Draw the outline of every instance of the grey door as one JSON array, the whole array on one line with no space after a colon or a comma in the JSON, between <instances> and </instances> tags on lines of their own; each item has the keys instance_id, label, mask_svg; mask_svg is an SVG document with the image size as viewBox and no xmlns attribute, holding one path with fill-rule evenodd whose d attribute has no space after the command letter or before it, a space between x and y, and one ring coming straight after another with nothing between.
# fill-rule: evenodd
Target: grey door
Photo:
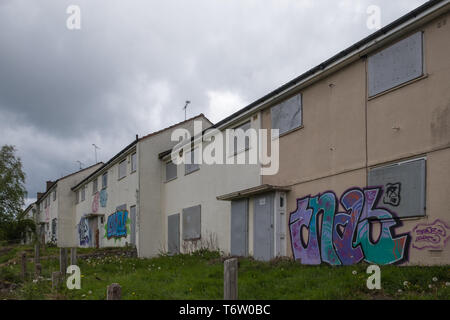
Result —
<instances>
[{"instance_id":1,"label":"grey door","mask_svg":"<svg viewBox=\"0 0 450 320\"><path fill-rule=\"evenodd\" d=\"M232 201L231 206L231 254L234 256L248 256L248 199L242 199L238 200Z\"/></svg>"},{"instance_id":2,"label":"grey door","mask_svg":"<svg viewBox=\"0 0 450 320\"><path fill-rule=\"evenodd\" d=\"M169 254L176 254L180 253L180 214L174 214L169 216L168 217L168 250Z\"/></svg>"},{"instance_id":3,"label":"grey door","mask_svg":"<svg viewBox=\"0 0 450 320\"><path fill-rule=\"evenodd\" d=\"M132 206L131 208L130 206L130 220L131 218L130 239L131 245L135 246L136 244L136 206Z\"/></svg>"},{"instance_id":4,"label":"grey door","mask_svg":"<svg viewBox=\"0 0 450 320\"><path fill-rule=\"evenodd\" d=\"M255 259L267 261L274 257L274 203L273 205L274 198L274 194L272 193L256 196L254 199L254 255Z\"/></svg>"}]
</instances>

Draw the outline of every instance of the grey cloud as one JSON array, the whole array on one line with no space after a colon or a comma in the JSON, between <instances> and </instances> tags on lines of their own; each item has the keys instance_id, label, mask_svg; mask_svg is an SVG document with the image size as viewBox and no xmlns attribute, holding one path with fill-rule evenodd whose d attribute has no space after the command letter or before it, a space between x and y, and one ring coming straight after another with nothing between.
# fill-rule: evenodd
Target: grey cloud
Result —
<instances>
[{"instance_id":1,"label":"grey cloud","mask_svg":"<svg viewBox=\"0 0 450 320\"><path fill-rule=\"evenodd\" d=\"M202 112L209 116L209 91L230 92L249 103L309 69L372 32L366 28L366 8L372 4L381 6L383 25L425 2L425 0L374 1L252 0L167 0L163 1L75 0L25 0L7 1L3 0L0 4L0 118L4 124L0 130L0 144L11 143L18 147L28 175L27 186L31 196L43 188L45 181L77 169L76 159L82 161L87 165L92 164L94 153L91 144L95 143L101 147L100 158L106 160L131 141L136 133L143 135L184 119L182 108L186 99L192 100L187 116ZM70 32L66 27L66 9L71 3L81 7L82 30Z\"/></svg>"}]
</instances>

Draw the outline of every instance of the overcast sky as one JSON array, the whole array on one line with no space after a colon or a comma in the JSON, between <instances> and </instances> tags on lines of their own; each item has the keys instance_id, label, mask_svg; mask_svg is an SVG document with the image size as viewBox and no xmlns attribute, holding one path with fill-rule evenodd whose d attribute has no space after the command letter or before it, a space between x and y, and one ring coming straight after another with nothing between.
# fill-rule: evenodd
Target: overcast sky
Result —
<instances>
[{"instance_id":1,"label":"overcast sky","mask_svg":"<svg viewBox=\"0 0 450 320\"><path fill-rule=\"evenodd\" d=\"M15 145L22 160L27 177L28 203L36 197L36 192L45 190L45 181L57 179L78 169L77 159L87 166L95 162L93 142L101 148L98 152L99 160L106 161L135 138L184 120L183 105L189 99L188 118L203 112L211 121L216 122L273 90L373 32L366 26L368 6L376 5L381 8L382 27L420 5L426 0L215 0L10 0L0 0L0 145L9 144ZM81 30L69 30L65 24L70 15L65 12L70 5L78 5L81 10Z\"/></svg>"}]
</instances>

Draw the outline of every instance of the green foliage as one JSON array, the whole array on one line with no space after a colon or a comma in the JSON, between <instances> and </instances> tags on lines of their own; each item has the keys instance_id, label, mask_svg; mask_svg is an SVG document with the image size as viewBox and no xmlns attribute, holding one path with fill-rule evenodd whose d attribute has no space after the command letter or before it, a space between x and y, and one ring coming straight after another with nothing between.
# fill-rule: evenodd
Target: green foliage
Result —
<instances>
[{"instance_id":1,"label":"green foliage","mask_svg":"<svg viewBox=\"0 0 450 320\"><path fill-rule=\"evenodd\" d=\"M81 272L81 290L69 290L64 286L58 293L51 289L51 272L59 269L57 250L47 248L41 259L43 278L38 282L28 281L15 291L15 299L47 299L102 300L106 299L106 287L112 283L119 283L122 287L122 299L127 300L165 299L210 300L223 299L223 263L226 258L218 252L204 250L192 253L172 256L164 255L150 259L127 258L118 248L92 249L78 249L79 254L101 253L105 255L94 257L79 257L78 262ZM353 266L306 266L287 259L277 259L270 262L255 261L251 258L239 258L239 299L247 300L256 299L266 300L275 299L297 300L312 299L349 299L353 300L370 299L450 299L450 270L447 266L419 267L381 266L381 290L369 290L365 285L369 276L366 272L368 265L363 263ZM10 280L20 274L20 264L15 264L6 275ZM29 270L35 269L31 261L28 266ZM23 245L17 254L24 250ZM110 253L114 249L115 254Z\"/></svg>"},{"instance_id":2,"label":"green foliage","mask_svg":"<svg viewBox=\"0 0 450 320\"><path fill-rule=\"evenodd\" d=\"M22 212L22 208L24 204L24 199L26 195L26 190L24 185L25 181L25 174L22 169L21 159L15 156L16 150L14 146L4 145L0 151L0 223L12 221L18 214Z\"/></svg>"}]
</instances>

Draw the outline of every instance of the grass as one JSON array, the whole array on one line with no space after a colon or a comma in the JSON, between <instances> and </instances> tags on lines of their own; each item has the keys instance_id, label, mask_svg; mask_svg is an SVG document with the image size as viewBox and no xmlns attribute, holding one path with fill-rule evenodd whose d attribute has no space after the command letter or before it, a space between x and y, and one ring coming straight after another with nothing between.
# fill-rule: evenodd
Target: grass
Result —
<instances>
[{"instance_id":1,"label":"grass","mask_svg":"<svg viewBox=\"0 0 450 320\"><path fill-rule=\"evenodd\" d=\"M78 265L81 271L81 290L68 290L65 286L57 292L51 289L51 272L59 270L59 264L57 258L57 248L50 248L45 254L55 254L53 258L42 259L43 281L32 282L31 276L25 281L20 280L20 267L18 262L0 268L0 281L8 281L19 285L11 292L0 294L0 298L15 299L68 299L87 300L106 299L106 286L112 283L119 283L122 287L122 299L169 299L206 300L223 298L223 257L217 252L200 251L191 255L163 256L151 259L140 259L127 257L123 254L111 253L101 257L79 259ZM250 258L239 259L239 299L287 299L450 299L450 271L448 266L416 267L382 266L381 271L382 290L369 290L366 286L368 275L366 271L368 265L362 264L347 267L317 266L305 266L286 259L279 259L269 262L256 261ZM79 250L80 254L93 253L93 249ZM28 264L28 270L35 270L31 260ZM19 253L25 248L21 247L14 252ZM109 252L101 249L96 252Z\"/></svg>"}]
</instances>

